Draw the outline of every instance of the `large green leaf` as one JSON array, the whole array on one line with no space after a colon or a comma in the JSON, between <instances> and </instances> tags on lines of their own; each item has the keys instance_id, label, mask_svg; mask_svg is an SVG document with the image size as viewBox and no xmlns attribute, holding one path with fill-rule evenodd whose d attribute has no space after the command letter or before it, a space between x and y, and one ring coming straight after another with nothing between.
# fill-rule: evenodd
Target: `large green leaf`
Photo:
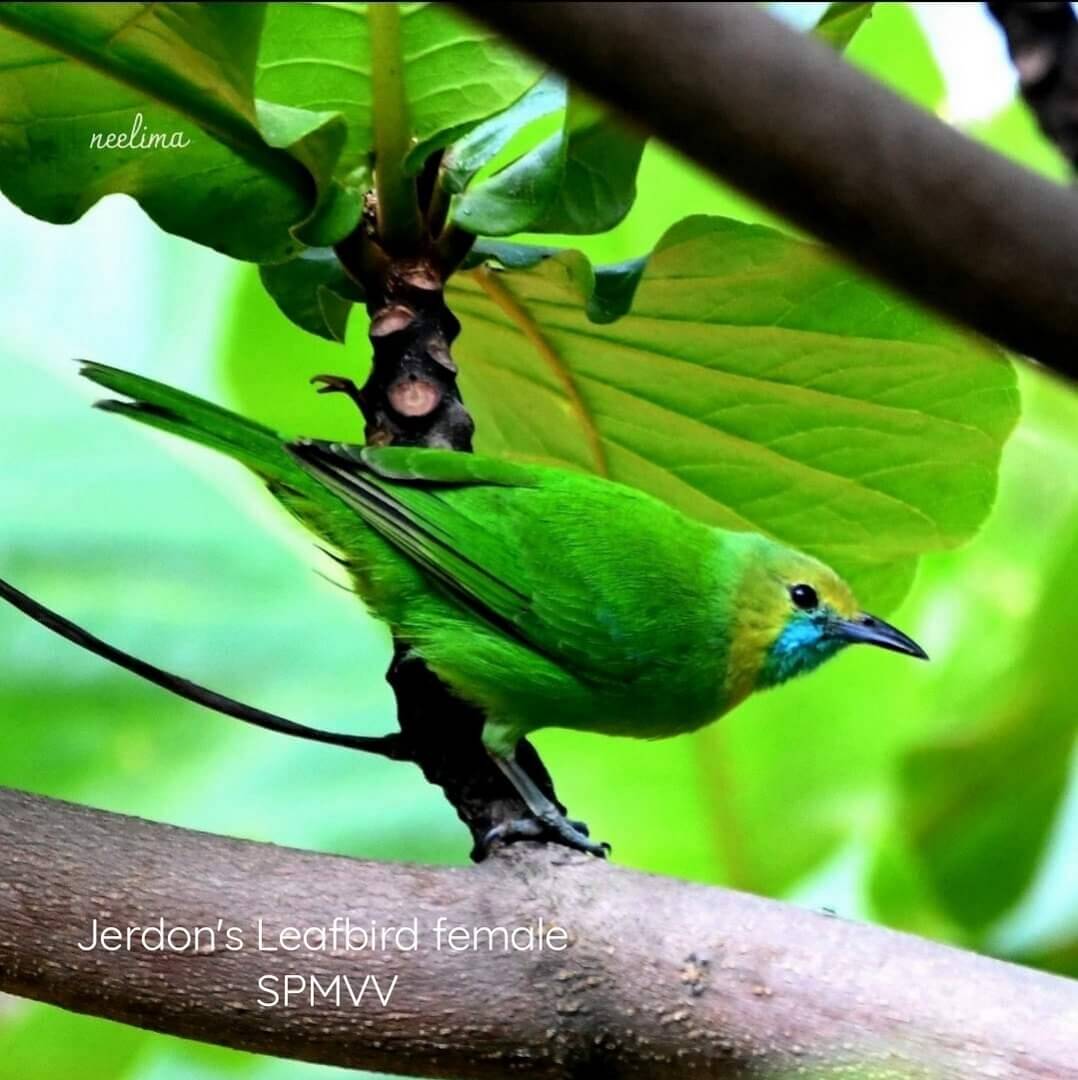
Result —
<instances>
[{"instance_id":1,"label":"large green leaf","mask_svg":"<svg viewBox=\"0 0 1078 1080\"><path fill-rule=\"evenodd\" d=\"M413 139L407 163L412 171L418 171L426 157L478 122L508 106L538 79L539 70L492 32L458 16L447 4L401 4L401 41L403 74ZM260 50L256 88L259 97L312 111L339 110L349 119L348 139L337 169L342 175L367 166L373 145L371 64L371 40L365 4L353 3L269 4Z\"/></svg>"},{"instance_id":2,"label":"large green leaf","mask_svg":"<svg viewBox=\"0 0 1078 1080\"><path fill-rule=\"evenodd\" d=\"M587 318L597 276L582 255L566 252L513 272L484 269L452 280L449 302L464 326L455 351L461 363L462 385L485 449L536 454L591 468L654 492L707 522L763 530L832 563L859 587L866 603L889 607L905 592L918 554L959 544L976 530L992 503L1000 449L1018 414L1013 370L999 354L860 278L817 247L770 230L712 218L690 218L668 231L646 263L622 267L626 282L639 278L629 314L605 326ZM603 274L608 295L614 273Z\"/></svg>"},{"instance_id":3,"label":"large green leaf","mask_svg":"<svg viewBox=\"0 0 1078 1080\"><path fill-rule=\"evenodd\" d=\"M330 242L358 220L358 198L347 203L329 179L345 138L344 122L334 114L312 114L270 106L256 111L252 89L263 4L0 4L0 185L9 198L28 213L54 223L72 223L104 195L118 191L133 196L162 228L239 258L265 262L283 258L299 247L289 231L326 205L331 227L314 230L320 242Z\"/></svg>"}]
</instances>

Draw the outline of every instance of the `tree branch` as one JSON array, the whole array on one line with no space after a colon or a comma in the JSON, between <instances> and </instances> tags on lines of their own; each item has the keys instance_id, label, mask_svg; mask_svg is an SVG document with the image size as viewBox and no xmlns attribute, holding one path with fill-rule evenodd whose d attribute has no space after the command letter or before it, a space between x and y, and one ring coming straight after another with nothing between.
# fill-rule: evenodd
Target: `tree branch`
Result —
<instances>
[{"instance_id":1,"label":"tree branch","mask_svg":"<svg viewBox=\"0 0 1078 1080\"><path fill-rule=\"evenodd\" d=\"M974 142L855 70L826 48L745 3L490 3L468 0L460 4L719 176L832 245L865 268L923 302L1012 348L1072 376L1078 372L1078 206L1074 195Z\"/></svg>"},{"instance_id":2,"label":"tree branch","mask_svg":"<svg viewBox=\"0 0 1078 1080\"><path fill-rule=\"evenodd\" d=\"M471 869L369 863L197 833L0 789L0 990L175 1035L285 1057L414 1075L502 1079L511 1072L534 1077L837 1076L963 1078L1004 1075L1010 1080L1072 1077L1078 1054L1078 984L866 925L754 897L645 875L563 850L522 845ZM284 927L328 927L343 916L366 928L419 924L417 950L260 952L256 946L256 921L263 918L267 943ZM87 950L94 918L112 927L151 926L163 917L166 928L233 925L244 931L240 952L201 942L198 951ZM398 978L385 1008L365 998L361 1007L321 1000L260 1008L261 976L348 976L356 988L371 974L385 991ZM433 928L439 917L472 933L475 927L561 927L569 934L565 950L436 952Z\"/></svg>"}]
</instances>

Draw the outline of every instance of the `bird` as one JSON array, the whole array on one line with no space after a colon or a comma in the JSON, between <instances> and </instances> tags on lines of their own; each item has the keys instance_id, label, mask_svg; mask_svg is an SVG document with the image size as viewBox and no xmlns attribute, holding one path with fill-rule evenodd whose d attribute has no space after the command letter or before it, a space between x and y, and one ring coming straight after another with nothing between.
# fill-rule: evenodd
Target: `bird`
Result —
<instances>
[{"instance_id":1,"label":"bird","mask_svg":"<svg viewBox=\"0 0 1078 1080\"><path fill-rule=\"evenodd\" d=\"M861 610L848 583L823 562L761 534L709 526L639 489L571 468L441 449L362 445L285 437L266 426L162 383L97 362L82 362L81 374L114 395L97 406L226 454L255 473L278 501L335 552L360 599L454 694L482 710L482 744L533 815L516 834L534 836L537 822L554 841L601 856L608 850L562 814L515 759L517 742L542 727L557 727L651 740L694 731L726 714L748 697L814 670L851 644L865 644L926 660L925 650L895 626Z\"/></svg>"}]
</instances>

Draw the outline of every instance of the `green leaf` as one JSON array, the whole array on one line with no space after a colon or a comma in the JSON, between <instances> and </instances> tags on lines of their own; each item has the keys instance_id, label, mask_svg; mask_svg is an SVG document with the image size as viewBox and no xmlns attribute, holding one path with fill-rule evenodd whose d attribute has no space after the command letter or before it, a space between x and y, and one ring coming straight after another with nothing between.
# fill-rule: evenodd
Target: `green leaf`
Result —
<instances>
[{"instance_id":1,"label":"green leaf","mask_svg":"<svg viewBox=\"0 0 1078 1080\"><path fill-rule=\"evenodd\" d=\"M890 88L930 110L938 110L945 99L946 85L930 45L911 6L904 3L881 3L874 6L872 18L864 22L845 51L844 58L878 78Z\"/></svg>"},{"instance_id":2,"label":"green leaf","mask_svg":"<svg viewBox=\"0 0 1078 1080\"><path fill-rule=\"evenodd\" d=\"M1014 373L1001 355L859 278L816 246L771 230L717 218L693 217L669 230L650 257L595 268L578 252L480 240L447 292L464 329L456 347L467 401L476 415L480 443L499 451L533 453L597 469L649 490L714 524L765 531L832 564L860 590L862 602L885 611L908 589L918 554L955 546L973 535L992 504L1000 450L1018 415ZM347 302L347 277L329 250L284 265L262 278L284 312L303 328L340 341L346 311L325 316L326 292Z\"/></svg>"},{"instance_id":3,"label":"green leaf","mask_svg":"<svg viewBox=\"0 0 1078 1080\"><path fill-rule=\"evenodd\" d=\"M505 236L526 231L556 197L566 166L565 139L560 133L551 137L483 182L453 200L449 217L451 222L474 235Z\"/></svg>"},{"instance_id":4,"label":"green leaf","mask_svg":"<svg viewBox=\"0 0 1078 1080\"><path fill-rule=\"evenodd\" d=\"M767 532L832 564L860 590L863 602L885 609L904 595L919 553L958 545L974 533L992 504L1001 445L1018 417L1014 372L999 353L863 280L816 245L723 219L696 217L680 222L665 235L643 268L639 261L596 273L581 254L567 251L511 272L481 269L451 279L448 301L464 326L456 347L464 395L477 420L478 444L488 451L531 453L588 467L654 492L707 522ZM594 323L598 279L609 296L619 278L627 294L637 281L630 313L608 325Z\"/></svg>"},{"instance_id":5,"label":"green leaf","mask_svg":"<svg viewBox=\"0 0 1078 1080\"><path fill-rule=\"evenodd\" d=\"M636 288L649 260L643 257L605 266L592 266L585 262L577 262L576 268L580 275L580 287L587 296L586 310L589 320L598 323L612 322L629 311ZM462 265L464 269L473 269L484 264L510 270L531 269L546 259L563 254L563 249L533 245L516 244L481 238L477 240L468 256Z\"/></svg>"},{"instance_id":6,"label":"green leaf","mask_svg":"<svg viewBox=\"0 0 1078 1080\"><path fill-rule=\"evenodd\" d=\"M345 137L343 121L334 114L290 114L271 108L257 115L251 91L263 5L11 3L0 5L0 184L10 199L28 213L54 223L71 223L107 193L120 192L133 196L162 228L242 259L269 261L286 257L298 247L289 231L333 195L329 177ZM338 205L337 222L359 213L357 208L342 214Z\"/></svg>"},{"instance_id":7,"label":"green leaf","mask_svg":"<svg viewBox=\"0 0 1078 1080\"><path fill-rule=\"evenodd\" d=\"M545 206L541 214L526 227L531 231L546 233L587 234L606 231L620 222L630 210L636 195L636 176L647 136L630 128L571 91L566 116L565 139L567 143L564 171L555 199Z\"/></svg>"},{"instance_id":8,"label":"green leaf","mask_svg":"<svg viewBox=\"0 0 1078 1080\"><path fill-rule=\"evenodd\" d=\"M1064 183L1070 180L1072 173L1070 164L1058 149L1041 131L1028 106L1021 98L1016 98L989 119L971 122L965 130L991 147L1051 179Z\"/></svg>"},{"instance_id":9,"label":"green leaf","mask_svg":"<svg viewBox=\"0 0 1078 1080\"><path fill-rule=\"evenodd\" d=\"M581 234L605 232L624 218L635 200L637 172L646 137L609 116L574 91L570 93L563 129L486 180L476 184L453 200L449 219L463 229L476 235L507 236L522 232Z\"/></svg>"},{"instance_id":10,"label":"green leaf","mask_svg":"<svg viewBox=\"0 0 1078 1080\"><path fill-rule=\"evenodd\" d=\"M865 21L873 14L874 2L835 2L830 4L814 28L815 35L839 52L844 51Z\"/></svg>"},{"instance_id":11,"label":"green leaf","mask_svg":"<svg viewBox=\"0 0 1078 1080\"><path fill-rule=\"evenodd\" d=\"M259 267L261 281L284 315L301 328L332 341L343 342L352 303L364 299L363 291L355 280L348 276L332 248L311 248L287 262Z\"/></svg>"},{"instance_id":12,"label":"green leaf","mask_svg":"<svg viewBox=\"0 0 1078 1080\"><path fill-rule=\"evenodd\" d=\"M481 121L511 104L539 78L539 70L492 32L461 18L445 4L401 4L403 67L413 142L405 162L410 172L417 172L427 157ZM256 90L259 97L315 112L341 110L349 120L348 140L337 164L337 176L350 185L349 174L368 165L373 145L371 65L371 42L365 4L351 3L269 4L258 59Z\"/></svg>"},{"instance_id":13,"label":"green leaf","mask_svg":"<svg viewBox=\"0 0 1078 1080\"><path fill-rule=\"evenodd\" d=\"M332 244L349 234L359 222L363 211L362 188L346 189L331 176L344 143L346 130L343 119L335 113L316 113L256 100L256 114L261 133L270 146L287 151L307 167L317 186L317 203L311 215L291 230L302 243L313 246Z\"/></svg>"},{"instance_id":14,"label":"green leaf","mask_svg":"<svg viewBox=\"0 0 1078 1080\"><path fill-rule=\"evenodd\" d=\"M567 107L567 93L564 80L556 74L548 74L507 109L486 120L448 148L443 160L441 182L449 194L461 194L479 170L494 158L513 138L533 121Z\"/></svg>"},{"instance_id":15,"label":"green leaf","mask_svg":"<svg viewBox=\"0 0 1078 1080\"><path fill-rule=\"evenodd\" d=\"M1045 583L1042 599L1033 617L1026 653L997 685L988 688L989 707L972 713L982 718L907 754L900 775L900 800L896 822L943 911L970 933L981 934L1020 899L1032 881L1067 786L1077 734L1073 702L1073 657L1074 615L1065 599L1078 575L1078 546L1071 542L1078 519L1065 534L1064 554Z\"/></svg>"}]
</instances>

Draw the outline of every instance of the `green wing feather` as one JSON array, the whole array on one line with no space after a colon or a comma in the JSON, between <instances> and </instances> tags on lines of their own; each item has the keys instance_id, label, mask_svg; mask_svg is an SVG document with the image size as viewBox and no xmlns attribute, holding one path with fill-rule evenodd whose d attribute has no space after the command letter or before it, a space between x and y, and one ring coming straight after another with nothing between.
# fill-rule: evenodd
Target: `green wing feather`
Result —
<instances>
[{"instance_id":1,"label":"green wing feather","mask_svg":"<svg viewBox=\"0 0 1078 1080\"><path fill-rule=\"evenodd\" d=\"M461 499L446 498L440 488L522 486L534 486L534 471L508 463L453 452L394 448L375 450L303 439L289 448L302 467L332 490L371 527L426 571L454 596L486 620L518 637L533 597L520 583L479 561L481 554L490 557L499 537L474 533L483 527L461 513ZM455 459L466 459L466 466Z\"/></svg>"}]
</instances>

